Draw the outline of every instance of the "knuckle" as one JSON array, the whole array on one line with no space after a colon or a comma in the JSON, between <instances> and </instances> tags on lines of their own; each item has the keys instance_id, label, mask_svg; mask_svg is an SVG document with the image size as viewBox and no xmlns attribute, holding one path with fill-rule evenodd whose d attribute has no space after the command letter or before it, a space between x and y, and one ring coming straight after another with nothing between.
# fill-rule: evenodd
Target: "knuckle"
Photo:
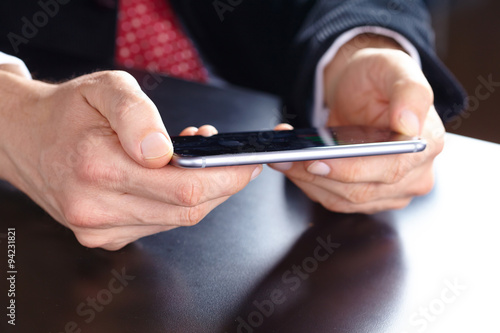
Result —
<instances>
[{"instance_id":1,"label":"knuckle","mask_svg":"<svg viewBox=\"0 0 500 333\"><path fill-rule=\"evenodd\" d=\"M198 178L193 176L187 182L183 182L178 186L176 191L175 196L178 202L181 206L190 207L195 207L201 203L204 191L204 185L202 181Z\"/></svg>"},{"instance_id":2,"label":"knuckle","mask_svg":"<svg viewBox=\"0 0 500 333\"><path fill-rule=\"evenodd\" d=\"M200 206L186 207L183 210L183 215L181 218L181 225L184 226L193 226L200 222L204 217L207 213L207 212L203 206L199 205Z\"/></svg>"},{"instance_id":3,"label":"knuckle","mask_svg":"<svg viewBox=\"0 0 500 333\"><path fill-rule=\"evenodd\" d=\"M100 247L108 251L116 251L121 249L130 243L129 241L124 241L126 242L116 242L103 244L98 247Z\"/></svg>"},{"instance_id":4,"label":"knuckle","mask_svg":"<svg viewBox=\"0 0 500 333\"><path fill-rule=\"evenodd\" d=\"M141 94L143 93L137 90L132 92L124 92L120 94L115 96L113 111L112 116L113 120L118 124L126 124L137 121L140 119L142 113L137 110L150 110L152 106L152 102L146 97Z\"/></svg>"},{"instance_id":5,"label":"knuckle","mask_svg":"<svg viewBox=\"0 0 500 333\"><path fill-rule=\"evenodd\" d=\"M388 209L395 210L400 210L405 208L410 204L412 200L411 198L406 198L408 199L402 199L395 202L394 202L393 206Z\"/></svg>"},{"instance_id":6,"label":"knuckle","mask_svg":"<svg viewBox=\"0 0 500 333\"><path fill-rule=\"evenodd\" d=\"M410 75L406 76L395 82L395 85L404 90L406 89L411 90L419 95L421 101L429 104L430 106L434 100L434 94L433 90L431 86L419 69L417 75Z\"/></svg>"},{"instance_id":7,"label":"knuckle","mask_svg":"<svg viewBox=\"0 0 500 333\"><path fill-rule=\"evenodd\" d=\"M297 181L308 183L311 183L315 181L315 178L316 180L318 176L317 176L305 171L301 171L299 172L295 172L287 174L288 177Z\"/></svg>"},{"instance_id":8,"label":"knuckle","mask_svg":"<svg viewBox=\"0 0 500 333\"><path fill-rule=\"evenodd\" d=\"M404 177L405 173L402 168L398 166L389 171L389 172L386 183L389 184L395 184L400 182Z\"/></svg>"},{"instance_id":9,"label":"knuckle","mask_svg":"<svg viewBox=\"0 0 500 333\"><path fill-rule=\"evenodd\" d=\"M399 156L396 158L394 160L392 167L388 168L386 173L385 180L385 184L394 184L398 183L403 180L410 170L411 170L412 166L411 158L405 155L403 156Z\"/></svg>"},{"instance_id":10,"label":"knuckle","mask_svg":"<svg viewBox=\"0 0 500 333\"><path fill-rule=\"evenodd\" d=\"M79 179L88 184L100 186L109 186L109 185L122 183L127 181L127 180L123 172L121 172L119 168L104 163L89 159L85 161L78 166L76 171L78 179Z\"/></svg>"},{"instance_id":11,"label":"knuckle","mask_svg":"<svg viewBox=\"0 0 500 333\"><path fill-rule=\"evenodd\" d=\"M222 191L221 195L232 195L236 193L245 187L248 182L247 173L236 172L234 173L226 173L221 175L220 179L222 187Z\"/></svg>"},{"instance_id":12,"label":"knuckle","mask_svg":"<svg viewBox=\"0 0 500 333\"><path fill-rule=\"evenodd\" d=\"M428 80L419 80L417 81L412 82L412 83L415 88L418 89L422 98L422 101L429 105L432 105L434 101L434 94L432 89L430 85L427 81Z\"/></svg>"},{"instance_id":13,"label":"knuckle","mask_svg":"<svg viewBox=\"0 0 500 333\"><path fill-rule=\"evenodd\" d=\"M434 158L442 152L444 148L444 130L443 133L438 139L432 141L432 155L430 155Z\"/></svg>"},{"instance_id":14,"label":"knuckle","mask_svg":"<svg viewBox=\"0 0 500 333\"><path fill-rule=\"evenodd\" d=\"M335 173L333 176L334 179L343 183L356 183L359 179L360 175L362 174L363 170L362 162L358 159L358 161L349 165L349 167L343 167L333 168L333 172Z\"/></svg>"},{"instance_id":15,"label":"knuckle","mask_svg":"<svg viewBox=\"0 0 500 333\"><path fill-rule=\"evenodd\" d=\"M113 105L113 114L116 119L120 120L128 118L132 115L137 113L138 107L139 104L143 104L147 102L145 96L135 78L129 73L122 71L105 71L99 73L95 79L100 87L111 87L117 92L114 94Z\"/></svg>"},{"instance_id":16,"label":"knuckle","mask_svg":"<svg viewBox=\"0 0 500 333\"><path fill-rule=\"evenodd\" d=\"M92 204L81 201L81 202L70 205L63 213L66 222L73 231L79 243L84 246L90 248L104 248L110 250L115 250L121 248L112 244L119 244L115 242L114 235L107 233L105 228L111 224L114 223L109 215L102 213L97 213L92 208Z\"/></svg>"},{"instance_id":17,"label":"knuckle","mask_svg":"<svg viewBox=\"0 0 500 333\"><path fill-rule=\"evenodd\" d=\"M340 211L338 208L338 202L329 198L327 198L325 199L320 201L320 204L327 210L336 212Z\"/></svg>"},{"instance_id":18,"label":"knuckle","mask_svg":"<svg viewBox=\"0 0 500 333\"><path fill-rule=\"evenodd\" d=\"M429 148L428 150L435 156L439 154L443 150L445 141L445 136L446 130L443 123L441 119L437 113L434 106L429 114L428 113L425 126L428 128L424 128L425 133L424 136L426 138Z\"/></svg>"},{"instance_id":19,"label":"knuckle","mask_svg":"<svg viewBox=\"0 0 500 333\"><path fill-rule=\"evenodd\" d=\"M138 107L137 107L139 103L144 102L140 99L136 101L134 97L133 99L129 94L121 94L116 96L115 102L115 106L113 110L113 117L117 123L124 123L132 120L137 113Z\"/></svg>"},{"instance_id":20,"label":"knuckle","mask_svg":"<svg viewBox=\"0 0 500 333\"><path fill-rule=\"evenodd\" d=\"M74 200L66 204L63 210L63 216L68 225L74 228L91 230L92 229L99 229L114 224L118 222L118 218L98 208L96 204L90 200Z\"/></svg>"},{"instance_id":21,"label":"knuckle","mask_svg":"<svg viewBox=\"0 0 500 333\"><path fill-rule=\"evenodd\" d=\"M366 205L357 209L356 213L361 213L369 215L375 214L380 212L394 210L398 210L403 209L408 206L411 201L411 197L406 199L398 199L387 202L380 204Z\"/></svg>"},{"instance_id":22,"label":"knuckle","mask_svg":"<svg viewBox=\"0 0 500 333\"><path fill-rule=\"evenodd\" d=\"M235 194L241 190L247 185L249 181L248 172L249 169L243 169L239 167L227 167L220 170L211 176L211 184L210 188L212 193L210 193L212 197L221 197L230 196Z\"/></svg>"},{"instance_id":23,"label":"knuckle","mask_svg":"<svg viewBox=\"0 0 500 333\"><path fill-rule=\"evenodd\" d=\"M68 204L63 211L64 218L69 225L74 227L86 229L89 228L95 228L98 224L90 212L92 211L90 204L84 201L80 200Z\"/></svg>"},{"instance_id":24,"label":"knuckle","mask_svg":"<svg viewBox=\"0 0 500 333\"><path fill-rule=\"evenodd\" d=\"M420 77L415 78L411 78L407 77L401 79L394 84L394 90L402 92L404 91L411 92L412 99L411 100L414 108L418 109L416 110L427 111L433 105L434 101L434 93L431 87L424 77Z\"/></svg>"},{"instance_id":25,"label":"knuckle","mask_svg":"<svg viewBox=\"0 0 500 333\"><path fill-rule=\"evenodd\" d=\"M427 178L423 180L419 180L418 183L417 188L414 190L413 195L416 196L422 196L426 195L430 193L434 187L434 178L432 172L430 172L430 176L426 177Z\"/></svg>"},{"instance_id":26,"label":"knuckle","mask_svg":"<svg viewBox=\"0 0 500 333\"><path fill-rule=\"evenodd\" d=\"M320 204L326 209L330 211L344 213L350 213L351 211L347 202L335 196L328 196L320 200Z\"/></svg>"},{"instance_id":27,"label":"knuckle","mask_svg":"<svg viewBox=\"0 0 500 333\"><path fill-rule=\"evenodd\" d=\"M363 204L373 200L373 185L371 184L365 184L367 185L356 186L352 187L349 191L347 191L345 195L345 199L349 202L353 204Z\"/></svg>"},{"instance_id":28,"label":"knuckle","mask_svg":"<svg viewBox=\"0 0 500 333\"><path fill-rule=\"evenodd\" d=\"M96 79L97 79L102 82L101 83L110 85L115 83L119 81L134 82L136 82L135 78L130 74L124 71L120 70L107 70L105 71L101 71L96 73Z\"/></svg>"},{"instance_id":29,"label":"knuckle","mask_svg":"<svg viewBox=\"0 0 500 333\"><path fill-rule=\"evenodd\" d=\"M79 243L85 247L90 248L97 248L105 246L106 242L101 239L96 237L93 235L85 233L75 233L75 235Z\"/></svg>"},{"instance_id":30,"label":"knuckle","mask_svg":"<svg viewBox=\"0 0 500 333\"><path fill-rule=\"evenodd\" d=\"M125 243L116 241L112 236L108 234L102 233L100 235L96 235L92 233L86 232L75 232L75 235L79 243L83 246L89 248L102 248L111 251L115 251L121 248L127 244Z\"/></svg>"}]
</instances>

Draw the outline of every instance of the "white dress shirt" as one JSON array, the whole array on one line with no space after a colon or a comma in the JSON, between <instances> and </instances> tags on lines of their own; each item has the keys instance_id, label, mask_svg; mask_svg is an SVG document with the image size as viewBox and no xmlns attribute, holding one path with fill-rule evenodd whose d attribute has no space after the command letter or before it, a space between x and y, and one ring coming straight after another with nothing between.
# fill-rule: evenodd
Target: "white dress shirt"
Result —
<instances>
[{"instance_id":1,"label":"white dress shirt","mask_svg":"<svg viewBox=\"0 0 500 333\"><path fill-rule=\"evenodd\" d=\"M16 57L6 54L0 51L0 65L8 64L17 65L19 66L22 72L25 77L30 79L32 78L30 73L24 62L20 59Z\"/></svg>"}]
</instances>

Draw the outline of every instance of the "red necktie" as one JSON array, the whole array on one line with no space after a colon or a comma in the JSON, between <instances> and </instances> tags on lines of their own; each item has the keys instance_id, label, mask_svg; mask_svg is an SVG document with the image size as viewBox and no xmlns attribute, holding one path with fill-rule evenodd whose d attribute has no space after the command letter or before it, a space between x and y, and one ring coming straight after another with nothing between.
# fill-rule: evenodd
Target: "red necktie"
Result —
<instances>
[{"instance_id":1,"label":"red necktie","mask_svg":"<svg viewBox=\"0 0 500 333\"><path fill-rule=\"evenodd\" d=\"M207 73L200 60L197 52L190 41L182 32L175 18L172 10L167 0L120 0L119 5L117 36L117 46L115 60L117 64L130 68L136 68L165 73L176 77L199 82L207 82Z\"/></svg>"}]
</instances>

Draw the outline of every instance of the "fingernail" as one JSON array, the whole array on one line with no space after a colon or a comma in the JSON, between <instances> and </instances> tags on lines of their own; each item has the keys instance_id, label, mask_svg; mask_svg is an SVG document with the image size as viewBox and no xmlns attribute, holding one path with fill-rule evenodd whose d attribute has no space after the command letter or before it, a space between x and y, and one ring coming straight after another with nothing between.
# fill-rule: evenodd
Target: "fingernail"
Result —
<instances>
[{"instance_id":1,"label":"fingernail","mask_svg":"<svg viewBox=\"0 0 500 333\"><path fill-rule=\"evenodd\" d=\"M329 166L323 162L319 161L316 161L310 165L307 169L308 172L315 175L322 176L327 176L330 172L331 170Z\"/></svg>"},{"instance_id":2,"label":"fingernail","mask_svg":"<svg viewBox=\"0 0 500 333\"><path fill-rule=\"evenodd\" d=\"M409 110L404 110L401 114L400 118L399 120L404 134L409 135L419 135L420 129L420 123L418 118L416 114Z\"/></svg>"},{"instance_id":3,"label":"fingernail","mask_svg":"<svg viewBox=\"0 0 500 333\"><path fill-rule=\"evenodd\" d=\"M251 181L255 179L261 173L263 168L260 165L256 168L255 168L251 176Z\"/></svg>"},{"instance_id":4,"label":"fingernail","mask_svg":"<svg viewBox=\"0 0 500 333\"><path fill-rule=\"evenodd\" d=\"M286 171L290 170L292 168L293 164L292 162L284 162L282 163L274 163L273 162L272 167L278 170L283 172Z\"/></svg>"},{"instance_id":5,"label":"fingernail","mask_svg":"<svg viewBox=\"0 0 500 333\"><path fill-rule=\"evenodd\" d=\"M171 145L169 141L164 134L159 132L154 132L156 133L152 133L145 137L141 144L141 148L143 157L147 160L160 158L168 154L171 150Z\"/></svg>"}]
</instances>

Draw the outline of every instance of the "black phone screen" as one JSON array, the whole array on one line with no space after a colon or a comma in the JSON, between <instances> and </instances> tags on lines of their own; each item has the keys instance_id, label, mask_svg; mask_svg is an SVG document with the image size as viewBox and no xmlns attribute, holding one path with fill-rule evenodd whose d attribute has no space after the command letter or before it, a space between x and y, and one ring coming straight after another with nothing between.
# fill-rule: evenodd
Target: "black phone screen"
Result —
<instances>
[{"instance_id":1,"label":"black phone screen","mask_svg":"<svg viewBox=\"0 0 500 333\"><path fill-rule=\"evenodd\" d=\"M288 150L295 150L314 147L318 148L345 145L350 145L404 140L408 138L392 131L370 127L346 126L347 127L327 128L308 128L280 131L265 131L230 133L224 133L215 135L210 137L196 136L182 136L172 137L175 153L180 156L210 156L226 154L234 154L258 152L268 152Z\"/></svg>"}]
</instances>

